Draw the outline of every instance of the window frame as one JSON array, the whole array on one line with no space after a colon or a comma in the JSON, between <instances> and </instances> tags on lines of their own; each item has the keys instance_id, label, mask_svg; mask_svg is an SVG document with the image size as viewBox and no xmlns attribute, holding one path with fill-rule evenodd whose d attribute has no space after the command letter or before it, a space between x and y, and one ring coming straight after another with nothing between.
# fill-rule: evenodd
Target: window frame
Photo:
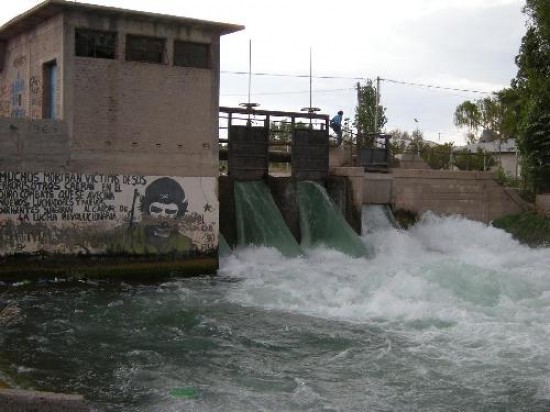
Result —
<instances>
[{"instance_id":1,"label":"window frame","mask_svg":"<svg viewBox=\"0 0 550 412\"><path fill-rule=\"evenodd\" d=\"M158 64L166 64L166 45L167 39L162 37L158 37L135 34L126 34L125 60L131 62L151 63ZM159 53L154 59L150 58L153 54L154 50L149 49L156 41L160 49L155 53ZM138 44L141 40L143 49L139 51Z\"/></svg>"},{"instance_id":2,"label":"window frame","mask_svg":"<svg viewBox=\"0 0 550 412\"><path fill-rule=\"evenodd\" d=\"M211 58L211 43L204 43L180 40L174 40L173 51L174 49L173 65L179 67L189 67L203 69L211 69L212 65ZM178 56L183 56L181 55L186 53L183 49L178 52L177 47L180 46L195 48L195 51L201 51L205 54L197 57L197 54L189 56L186 56L191 58L185 59L184 55L181 60L178 60ZM202 60L201 63L197 63L196 64L197 60Z\"/></svg>"},{"instance_id":3,"label":"window frame","mask_svg":"<svg viewBox=\"0 0 550 412\"><path fill-rule=\"evenodd\" d=\"M116 31L108 31L85 28L75 28L75 57L94 58L100 58L114 60L117 58L117 54L118 36ZM103 35L111 37L113 45L109 46L98 44L98 35ZM84 47L83 42L79 42L78 35L94 35L94 38L89 38L87 43ZM87 53L78 54L80 49L86 47ZM104 53L103 50L109 50L110 53Z\"/></svg>"}]
</instances>

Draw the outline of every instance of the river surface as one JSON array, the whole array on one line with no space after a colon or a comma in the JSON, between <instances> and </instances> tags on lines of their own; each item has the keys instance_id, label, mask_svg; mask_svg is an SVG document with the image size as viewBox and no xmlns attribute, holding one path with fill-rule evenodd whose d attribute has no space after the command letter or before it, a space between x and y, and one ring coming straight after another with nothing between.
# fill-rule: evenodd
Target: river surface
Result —
<instances>
[{"instance_id":1,"label":"river surface","mask_svg":"<svg viewBox=\"0 0 550 412\"><path fill-rule=\"evenodd\" d=\"M319 248L308 250L305 257L286 258L272 248L244 248L223 259L217 278L176 279L155 284L41 282L0 286L0 303L17 308L12 318L4 321L0 330L0 379L14 387L82 394L101 411L388 411L395 410L454 411L476 410L550 411L550 249L531 249L521 245L501 230L459 218L440 218L429 215L407 232L388 228L370 233L362 238L374 249L374 258L352 258L336 251Z\"/></svg>"}]
</instances>

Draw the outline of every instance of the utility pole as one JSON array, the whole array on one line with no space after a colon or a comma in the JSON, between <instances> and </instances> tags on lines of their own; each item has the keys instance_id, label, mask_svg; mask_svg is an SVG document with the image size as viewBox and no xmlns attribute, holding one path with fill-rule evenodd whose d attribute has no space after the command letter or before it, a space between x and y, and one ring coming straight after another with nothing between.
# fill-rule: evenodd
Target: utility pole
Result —
<instances>
[{"instance_id":1,"label":"utility pole","mask_svg":"<svg viewBox=\"0 0 550 412\"><path fill-rule=\"evenodd\" d=\"M239 105L247 109L248 113L247 126L251 127L251 113L255 107L259 106L259 103L251 103L251 95L252 73L252 42L249 38L249 60L248 83L248 101L245 103L240 103Z\"/></svg>"},{"instance_id":2,"label":"utility pole","mask_svg":"<svg viewBox=\"0 0 550 412\"><path fill-rule=\"evenodd\" d=\"M380 80L381 80L379 76L377 76L376 81L375 97L374 118L374 134L377 134L378 130L378 109L380 98Z\"/></svg>"},{"instance_id":3,"label":"utility pole","mask_svg":"<svg viewBox=\"0 0 550 412\"><path fill-rule=\"evenodd\" d=\"M320 108L314 107L312 105L312 85L313 81L312 70L312 49L310 46L309 57L309 107L305 107L300 110L304 111L309 113L310 114L317 112L321 110ZM312 127L312 119L310 115L310 130Z\"/></svg>"},{"instance_id":4,"label":"utility pole","mask_svg":"<svg viewBox=\"0 0 550 412\"><path fill-rule=\"evenodd\" d=\"M417 155L420 156L420 141L419 126L419 122L417 118L414 118L414 120L416 124L416 133L417 151Z\"/></svg>"},{"instance_id":5,"label":"utility pole","mask_svg":"<svg viewBox=\"0 0 550 412\"><path fill-rule=\"evenodd\" d=\"M361 126L360 122L357 122L357 143L358 147L362 147L363 143L363 138ZM360 108L361 100L361 87L360 82L357 82L356 86L357 96L357 107Z\"/></svg>"}]
</instances>

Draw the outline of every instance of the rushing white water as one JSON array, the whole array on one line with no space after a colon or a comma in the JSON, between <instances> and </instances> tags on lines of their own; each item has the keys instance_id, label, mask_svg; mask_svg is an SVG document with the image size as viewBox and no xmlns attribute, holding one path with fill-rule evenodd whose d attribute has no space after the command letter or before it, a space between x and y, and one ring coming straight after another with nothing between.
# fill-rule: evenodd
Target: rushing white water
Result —
<instances>
[{"instance_id":1,"label":"rushing white water","mask_svg":"<svg viewBox=\"0 0 550 412\"><path fill-rule=\"evenodd\" d=\"M407 232L388 229L367 235L364 239L375 247L376 255L373 259L351 258L339 252L316 249L306 257L285 260L274 250L262 248L239 251L223 261L221 273L229 277L244 278L239 288L232 291L231 300L243 305L379 327L387 334L391 332L386 352L392 352L392 340L406 339L408 349L402 364L429 371L431 363L440 375L452 374L454 385L479 388L493 398L499 392L509 400L514 387L527 388L535 399L550 400L550 272L550 249L532 249L521 245L501 230L457 217L439 217L428 214L414 227ZM499 380L507 380L501 389Z\"/></svg>"},{"instance_id":2,"label":"rushing white water","mask_svg":"<svg viewBox=\"0 0 550 412\"><path fill-rule=\"evenodd\" d=\"M318 249L310 251L308 256L294 259L284 259L275 250L267 248L253 248L239 251L222 262L221 275L247 279L233 296L234 300L242 303L356 322L374 321L379 322L428 321L437 319L448 322L515 321L533 316L547 317L550 306L544 304L550 294L550 249L531 249L521 245L504 232L486 225L456 217L442 218L427 214L421 222L409 231L386 230L363 237L375 247L376 255L373 259L353 258L332 250Z\"/></svg>"},{"instance_id":3,"label":"rushing white water","mask_svg":"<svg viewBox=\"0 0 550 412\"><path fill-rule=\"evenodd\" d=\"M396 221L389 205L377 204L373 204L369 205L363 205L361 213L362 227L362 233L366 235L372 233L382 230L395 229L399 228L399 225Z\"/></svg>"},{"instance_id":4,"label":"rushing white water","mask_svg":"<svg viewBox=\"0 0 550 412\"><path fill-rule=\"evenodd\" d=\"M525 248L501 230L460 218L426 215L420 223L407 231L380 229L365 236L364 241L375 248L374 258L354 258L337 251L317 248L306 251L306 256L289 259L270 247L240 248L222 260L219 276L172 280L161 284L135 285L97 282L70 284L6 285L0 297L10 309L11 318L0 319L0 379L14 387L82 394L102 410L138 411L314 411L413 410L446 411L495 410L550 411L550 249Z\"/></svg>"}]
</instances>

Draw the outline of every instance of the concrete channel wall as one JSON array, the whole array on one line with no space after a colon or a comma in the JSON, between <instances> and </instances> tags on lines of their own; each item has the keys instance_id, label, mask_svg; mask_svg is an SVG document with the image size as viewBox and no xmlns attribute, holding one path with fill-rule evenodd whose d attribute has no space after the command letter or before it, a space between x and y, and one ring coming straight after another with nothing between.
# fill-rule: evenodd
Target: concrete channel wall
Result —
<instances>
[{"instance_id":1,"label":"concrete channel wall","mask_svg":"<svg viewBox=\"0 0 550 412\"><path fill-rule=\"evenodd\" d=\"M487 223L503 216L520 213L528 207L516 194L496 182L494 173L488 172L451 171L400 169L394 169L392 173L393 177L394 207L398 210L406 210L419 214L429 210L438 214L446 215L457 214L470 219Z\"/></svg>"},{"instance_id":2,"label":"concrete channel wall","mask_svg":"<svg viewBox=\"0 0 550 412\"><path fill-rule=\"evenodd\" d=\"M214 273L217 268L218 213L217 170L212 167L201 168L201 164L214 163L217 156L180 153L167 155L151 152L141 154L124 152L117 161L101 150L85 155L72 148L66 121L0 118L0 263L0 280L16 279L20 276L132 276L177 272L183 274Z\"/></svg>"},{"instance_id":3,"label":"concrete channel wall","mask_svg":"<svg viewBox=\"0 0 550 412\"><path fill-rule=\"evenodd\" d=\"M495 219L508 215L520 213L529 209L530 205L525 202L514 192L498 184L493 173L485 172L453 171L441 171L422 169L392 169L387 173L364 173L362 168L352 167L339 167L331 169L331 174L339 176L346 176L352 183L354 195L353 200L355 207L359 208L364 204L390 204L396 210L403 210L418 214L430 211L442 215L448 215L457 214L476 221L489 222Z\"/></svg>"}]
</instances>

